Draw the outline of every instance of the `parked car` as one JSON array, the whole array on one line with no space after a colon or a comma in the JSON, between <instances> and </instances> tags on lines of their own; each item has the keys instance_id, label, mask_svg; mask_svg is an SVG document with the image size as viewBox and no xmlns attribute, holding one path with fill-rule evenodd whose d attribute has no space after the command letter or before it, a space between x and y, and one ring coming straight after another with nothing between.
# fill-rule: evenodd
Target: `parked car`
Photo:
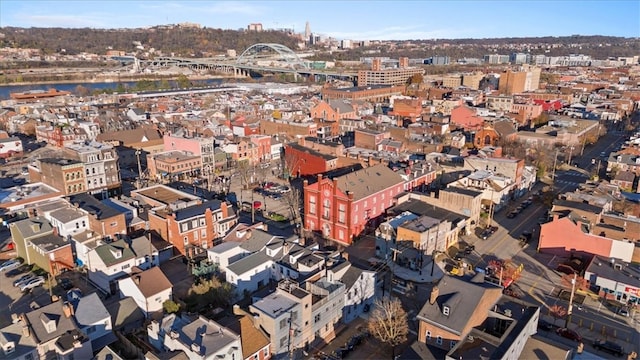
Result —
<instances>
[{"instance_id":1,"label":"parked car","mask_svg":"<svg viewBox=\"0 0 640 360\"><path fill-rule=\"evenodd\" d=\"M629 312L626 308L621 308L616 312L620 315L626 317L630 317L630 313Z\"/></svg>"},{"instance_id":2,"label":"parked car","mask_svg":"<svg viewBox=\"0 0 640 360\"><path fill-rule=\"evenodd\" d=\"M464 253L467 255L471 254L475 249L475 246L473 245L469 245L465 247Z\"/></svg>"},{"instance_id":3,"label":"parked car","mask_svg":"<svg viewBox=\"0 0 640 360\"><path fill-rule=\"evenodd\" d=\"M14 269L20 266L22 262L18 259L12 259L2 263L0 266L0 272L9 270Z\"/></svg>"},{"instance_id":4,"label":"parked car","mask_svg":"<svg viewBox=\"0 0 640 360\"><path fill-rule=\"evenodd\" d=\"M594 349L599 350L605 351L617 356L621 356L625 355L625 353L624 348L620 345L611 341L602 340L600 339L596 339L593 344Z\"/></svg>"},{"instance_id":5,"label":"parked car","mask_svg":"<svg viewBox=\"0 0 640 360\"><path fill-rule=\"evenodd\" d=\"M22 285L20 288L21 291L24 292L26 291L42 285L45 283L45 278L41 276L39 276Z\"/></svg>"},{"instance_id":6,"label":"parked car","mask_svg":"<svg viewBox=\"0 0 640 360\"><path fill-rule=\"evenodd\" d=\"M25 283L35 278L37 276L36 275L32 273L27 273L29 274L26 274L21 277L13 282L13 286L15 287L19 287L23 285Z\"/></svg>"},{"instance_id":7,"label":"parked car","mask_svg":"<svg viewBox=\"0 0 640 360\"><path fill-rule=\"evenodd\" d=\"M563 264L560 264L556 269L556 271L569 275L573 275L575 272L575 270L571 267L567 265Z\"/></svg>"},{"instance_id":8,"label":"parked car","mask_svg":"<svg viewBox=\"0 0 640 360\"><path fill-rule=\"evenodd\" d=\"M581 342L582 342L582 336L575 331L567 328L557 328L556 333L560 336L574 341Z\"/></svg>"},{"instance_id":9,"label":"parked car","mask_svg":"<svg viewBox=\"0 0 640 360\"><path fill-rule=\"evenodd\" d=\"M506 216L507 218L512 219L516 217L519 213L520 212L513 211L509 213Z\"/></svg>"}]
</instances>

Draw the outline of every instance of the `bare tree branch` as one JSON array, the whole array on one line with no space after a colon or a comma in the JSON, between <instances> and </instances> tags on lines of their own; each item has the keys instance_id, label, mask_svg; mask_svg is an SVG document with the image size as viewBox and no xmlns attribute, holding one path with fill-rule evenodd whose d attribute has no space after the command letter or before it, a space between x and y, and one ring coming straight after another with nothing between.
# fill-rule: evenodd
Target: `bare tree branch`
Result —
<instances>
[{"instance_id":1,"label":"bare tree branch","mask_svg":"<svg viewBox=\"0 0 640 360\"><path fill-rule=\"evenodd\" d=\"M397 299L384 298L380 300L376 300L374 309L371 314L368 324L368 329L373 336L380 341L388 344L394 348L407 340L408 326L407 314L403 308L401 302Z\"/></svg>"}]
</instances>

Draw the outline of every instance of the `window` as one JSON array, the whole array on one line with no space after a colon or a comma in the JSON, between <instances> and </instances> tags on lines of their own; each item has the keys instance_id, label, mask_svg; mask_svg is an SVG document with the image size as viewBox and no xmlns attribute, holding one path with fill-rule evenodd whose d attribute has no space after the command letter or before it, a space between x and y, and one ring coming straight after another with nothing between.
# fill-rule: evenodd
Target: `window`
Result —
<instances>
[{"instance_id":1,"label":"window","mask_svg":"<svg viewBox=\"0 0 640 360\"><path fill-rule=\"evenodd\" d=\"M310 203L309 212L311 214L315 214L316 212L316 197L314 196L310 196L309 199L309 205Z\"/></svg>"},{"instance_id":2,"label":"window","mask_svg":"<svg viewBox=\"0 0 640 360\"><path fill-rule=\"evenodd\" d=\"M122 270L124 270L130 267L130 264L126 264L122 266Z\"/></svg>"},{"instance_id":3,"label":"window","mask_svg":"<svg viewBox=\"0 0 640 360\"><path fill-rule=\"evenodd\" d=\"M438 345L442 345L443 341L442 337L441 336L437 336L436 341L436 342Z\"/></svg>"},{"instance_id":4,"label":"window","mask_svg":"<svg viewBox=\"0 0 640 360\"><path fill-rule=\"evenodd\" d=\"M319 322L321 318L320 314L317 314L314 318L314 323L315 323Z\"/></svg>"},{"instance_id":5,"label":"window","mask_svg":"<svg viewBox=\"0 0 640 360\"><path fill-rule=\"evenodd\" d=\"M331 218L330 217L330 201L329 199L325 199L323 203L323 217L327 219Z\"/></svg>"},{"instance_id":6,"label":"window","mask_svg":"<svg viewBox=\"0 0 640 360\"><path fill-rule=\"evenodd\" d=\"M188 230L188 224L184 223L182 225L181 223L181 228L182 232L184 232Z\"/></svg>"},{"instance_id":7,"label":"window","mask_svg":"<svg viewBox=\"0 0 640 360\"><path fill-rule=\"evenodd\" d=\"M187 245L189 243L188 238L186 235L183 240L184 240L184 244Z\"/></svg>"},{"instance_id":8,"label":"window","mask_svg":"<svg viewBox=\"0 0 640 360\"><path fill-rule=\"evenodd\" d=\"M207 235L207 233L206 229L202 229L201 232L201 238L205 239Z\"/></svg>"},{"instance_id":9,"label":"window","mask_svg":"<svg viewBox=\"0 0 640 360\"><path fill-rule=\"evenodd\" d=\"M193 220L192 223L192 227L194 228L198 227L198 220Z\"/></svg>"},{"instance_id":10,"label":"window","mask_svg":"<svg viewBox=\"0 0 640 360\"><path fill-rule=\"evenodd\" d=\"M287 345L288 338L287 337L287 336L283 337L282 337L280 341L280 347L283 347Z\"/></svg>"},{"instance_id":11,"label":"window","mask_svg":"<svg viewBox=\"0 0 640 360\"><path fill-rule=\"evenodd\" d=\"M282 318L284 319L281 319L280 324L280 328L281 330L285 328L287 326L288 322L286 318Z\"/></svg>"},{"instance_id":12,"label":"window","mask_svg":"<svg viewBox=\"0 0 640 360\"><path fill-rule=\"evenodd\" d=\"M430 331L427 330L426 333L426 340L429 341L431 340L431 336L432 336Z\"/></svg>"},{"instance_id":13,"label":"window","mask_svg":"<svg viewBox=\"0 0 640 360\"><path fill-rule=\"evenodd\" d=\"M456 343L456 341L451 340L450 343L450 349L453 349L455 347Z\"/></svg>"},{"instance_id":14,"label":"window","mask_svg":"<svg viewBox=\"0 0 640 360\"><path fill-rule=\"evenodd\" d=\"M449 306L444 306L443 309L443 315L448 316L449 316L450 310Z\"/></svg>"},{"instance_id":15,"label":"window","mask_svg":"<svg viewBox=\"0 0 640 360\"><path fill-rule=\"evenodd\" d=\"M263 350L263 354L265 358L266 357L269 355L268 348L264 348Z\"/></svg>"}]
</instances>

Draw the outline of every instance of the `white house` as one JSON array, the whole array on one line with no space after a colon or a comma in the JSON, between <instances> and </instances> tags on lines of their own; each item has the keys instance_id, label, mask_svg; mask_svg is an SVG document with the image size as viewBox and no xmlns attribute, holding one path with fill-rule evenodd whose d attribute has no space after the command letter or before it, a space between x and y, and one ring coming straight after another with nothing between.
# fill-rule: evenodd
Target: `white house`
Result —
<instances>
[{"instance_id":1,"label":"white house","mask_svg":"<svg viewBox=\"0 0 640 360\"><path fill-rule=\"evenodd\" d=\"M375 272L362 269L357 267L346 261L327 271L329 281L339 281L345 285L345 293L344 306L342 310L342 318L343 322L348 323L354 320L364 312L366 312L371 308L376 297L377 281Z\"/></svg>"},{"instance_id":2,"label":"white house","mask_svg":"<svg viewBox=\"0 0 640 360\"><path fill-rule=\"evenodd\" d=\"M86 267L87 265L89 279L97 286L107 293L115 293L117 289L117 279L127 276L136 264L136 255L125 240L118 240L118 241L107 243L103 243L92 249L88 249Z\"/></svg>"},{"instance_id":3,"label":"white house","mask_svg":"<svg viewBox=\"0 0 640 360\"><path fill-rule=\"evenodd\" d=\"M73 308L74 317L79 329L83 331L90 339L92 343L92 347L96 349L101 348L117 340L112 330L111 316L104 305L96 292L90 294L70 301Z\"/></svg>"},{"instance_id":4,"label":"white house","mask_svg":"<svg viewBox=\"0 0 640 360\"><path fill-rule=\"evenodd\" d=\"M154 313L162 311L164 302L172 299L172 284L159 267L153 267L144 271L134 266L130 276L119 280L118 285L121 298L129 297L133 298L137 305L144 313L147 318Z\"/></svg>"},{"instance_id":5,"label":"white house","mask_svg":"<svg viewBox=\"0 0 640 360\"><path fill-rule=\"evenodd\" d=\"M229 265L230 264L237 261L243 257L248 254L248 251L241 247L241 242L229 241L228 242L224 242L211 248L207 249L208 260L217 265L220 271L224 273Z\"/></svg>"},{"instance_id":6,"label":"white house","mask_svg":"<svg viewBox=\"0 0 640 360\"><path fill-rule=\"evenodd\" d=\"M8 137L6 138L0 138L0 158L7 158L15 155L16 156L23 154L23 146L22 142L19 138L15 137Z\"/></svg>"},{"instance_id":7,"label":"white house","mask_svg":"<svg viewBox=\"0 0 640 360\"><path fill-rule=\"evenodd\" d=\"M55 210L49 213L44 217L47 217L53 227L57 229L59 235L66 238L67 236L83 232L89 229L89 221L88 214L83 210L73 207L69 205L69 206Z\"/></svg>"},{"instance_id":8,"label":"white house","mask_svg":"<svg viewBox=\"0 0 640 360\"><path fill-rule=\"evenodd\" d=\"M228 266L225 272L226 281L235 286L238 295L242 295L246 291L253 292L257 290L262 286L268 284L271 278L271 271L273 263L273 259L268 255L266 251L262 250L242 258Z\"/></svg>"}]
</instances>

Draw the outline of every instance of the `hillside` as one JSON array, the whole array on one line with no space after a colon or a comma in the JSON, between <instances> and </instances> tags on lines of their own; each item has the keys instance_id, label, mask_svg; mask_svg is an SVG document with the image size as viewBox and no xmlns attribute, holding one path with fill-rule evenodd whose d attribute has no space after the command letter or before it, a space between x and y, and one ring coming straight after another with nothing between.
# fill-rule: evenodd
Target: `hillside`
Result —
<instances>
[{"instance_id":1,"label":"hillside","mask_svg":"<svg viewBox=\"0 0 640 360\"><path fill-rule=\"evenodd\" d=\"M136 51L136 43L140 43L145 49L154 48L166 54L173 53L177 56L210 56L223 53L230 48L240 52L256 43L279 43L294 49L299 40L284 32L276 31L251 32L208 28L158 27L146 29L92 29L88 28L78 29L56 28L25 28L3 27L0 31L4 36L0 36L0 47L41 49L45 54L58 53L63 48L67 54L75 54L83 52L101 54L105 54L108 49L127 51L127 53Z\"/></svg>"}]
</instances>

